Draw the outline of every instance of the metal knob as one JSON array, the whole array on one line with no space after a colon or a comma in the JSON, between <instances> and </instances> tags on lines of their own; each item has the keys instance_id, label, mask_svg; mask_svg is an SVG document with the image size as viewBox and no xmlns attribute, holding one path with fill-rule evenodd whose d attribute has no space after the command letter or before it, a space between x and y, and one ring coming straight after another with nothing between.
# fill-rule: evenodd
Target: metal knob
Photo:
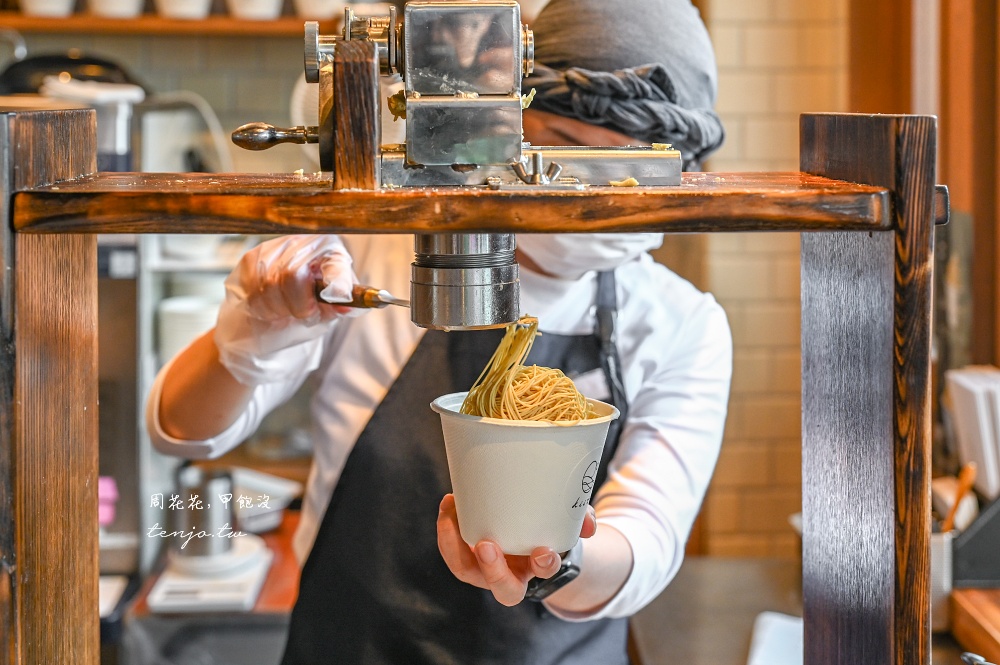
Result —
<instances>
[{"instance_id":1,"label":"metal knob","mask_svg":"<svg viewBox=\"0 0 1000 665\"><path fill-rule=\"evenodd\" d=\"M306 21L304 35L304 70L306 81L310 83L318 83L321 64L323 57L332 57L336 44L341 37L321 35L319 31L319 23L315 21Z\"/></svg>"},{"instance_id":2,"label":"metal knob","mask_svg":"<svg viewBox=\"0 0 1000 665\"><path fill-rule=\"evenodd\" d=\"M543 152L537 151L532 154L533 173L528 172L523 161L514 161L510 165L515 174L522 181L527 184L540 185L547 185L558 178L561 175L563 167L559 164L555 162L550 162L547 168L543 169L544 165Z\"/></svg>"},{"instance_id":3,"label":"metal knob","mask_svg":"<svg viewBox=\"0 0 1000 665\"><path fill-rule=\"evenodd\" d=\"M252 122L244 125L235 130L232 135L232 141L241 148L254 151L264 150L282 143L306 144L319 142L319 132L318 127L306 127L278 128L264 122Z\"/></svg>"}]
</instances>

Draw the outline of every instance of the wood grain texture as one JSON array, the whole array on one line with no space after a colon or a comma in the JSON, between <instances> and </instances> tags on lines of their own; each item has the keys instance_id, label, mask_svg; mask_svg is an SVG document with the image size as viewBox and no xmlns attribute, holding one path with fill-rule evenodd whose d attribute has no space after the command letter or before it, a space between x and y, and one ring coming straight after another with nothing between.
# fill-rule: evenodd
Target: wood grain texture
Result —
<instances>
[{"instance_id":1,"label":"wood grain texture","mask_svg":"<svg viewBox=\"0 0 1000 665\"><path fill-rule=\"evenodd\" d=\"M334 189L376 189L380 182L380 157L381 135L379 65L374 42L354 40L338 42L335 50L333 70L334 143L337 148L334 152Z\"/></svg>"},{"instance_id":2,"label":"wood grain texture","mask_svg":"<svg viewBox=\"0 0 1000 665\"><path fill-rule=\"evenodd\" d=\"M891 394L878 389L866 409L879 424L889 407L892 418L891 449L880 443L881 429L870 434L869 466L879 468L885 461L877 456L892 454L892 474L855 471L841 494L826 498L805 479L830 471L805 460L822 459L822 448L831 442L820 435L804 437L804 493L812 494L813 514L803 513L813 534L803 552L806 561L813 555L824 558L823 569L811 568L803 587L810 590L806 605L808 662L880 662L856 659L852 654L865 647L864 639L877 644L882 631L889 631L891 662L897 665L929 664L930 652L930 425L930 338L936 134L935 118L924 116L809 115L801 117L801 166L803 171L886 187L894 192L894 234L891 310L884 310L884 303L859 301L852 316L858 323L884 325L887 315L892 320ZM850 572L880 574L888 558L892 558L893 588L886 606L851 608L840 603L853 594L865 594L863 576L833 582L824 578L832 568L853 563L863 566ZM857 561L842 549L855 538L850 525L837 521L858 510L865 514L866 536L877 544L867 549L872 561ZM822 399L849 409L857 387L833 383ZM887 504L872 500L859 503L854 496L864 496L870 482L881 482L894 492L894 500ZM831 321L813 320L803 328L803 346L812 345L824 326L836 325L836 314L831 312ZM823 368L815 366L818 376L803 377L803 398L816 399L811 383L823 384ZM809 408L804 408L804 430L824 426ZM884 265L855 264L858 281L867 273L886 270ZM824 261L819 248L803 249L803 263ZM860 622L845 631L842 612ZM803 348L804 358L823 351ZM831 647L844 659L830 660ZM886 532L886 519L892 519L893 531ZM873 384L885 379L876 373ZM803 266L803 282L810 267ZM891 533L891 544L883 541Z\"/></svg>"},{"instance_id":3,"label":"wood grain texture","mask_svg":"<svg viewBox=\"0 0 1000 665\"><path fill-rule=\"evenodd\" d=\"M18 609L21 619L21 663L82 663L96 665L99 659L98 580L97 487L98 483L96 237L92 235L54 235L18 236L16 244L17 285L15 416L15 448L17 457L15 483L19 594ZM73 298L52 297L72 293Z\"/></svg>"},{"instance_id":4,"label":"wood grain texture","mask_svg":"<svg viewBox=\"0 0 1000 665\"><path fill-rule=\"evenodd\" d=\"M387 232L392 233L481 231L485 232L652 231L678 232L739 231L885 230L893 224L887 189L794 173L686 173L679 187L641 188L594 187L585 192L513 192L460 188L422 188L369 191L332 191L328 176L228 174L101 174L16 194L14 205L14 225L17 230L31 232L175 233Z\"/></svg>"},{"instance_id":5,"label":"wood grain texture","mask_svg":"<svg viewBox=\"0 0 1000 665\"><path fill-rule=\"evenodd\" d=\"M40 663L98 663L99 627L95 611L97 600L97 472L96 239L92 236L15 236L5 224L0 231L0 337L0 588L0 662L21 665ZM0 113L1 208L9 220L8 192L96 171L94 112L86 111Z\"/></svg>"},{"instance_id":6,"label":"wood grain texture","mask_svg":"<svg viewBox=\"0 0 1000 665\"><path fill-rule=\"evenodd\" d=\"M801 236L803 468L803 591L806 665L891 664L894 596L892 355L893 341L893 234L822 233Z\"/></svg>"},{"instance_id":7,"label":"wood grain texture","mask_svg":"<svg viewBox=\"0 0 1000 665\"><path fill-rule=\"evenodd\" d=\"M950 613L951 633L963 648L984 657L990 662L1000 662L1000 589L960 589L952 592L950 600Z\"/></svg>"}]
</instances>

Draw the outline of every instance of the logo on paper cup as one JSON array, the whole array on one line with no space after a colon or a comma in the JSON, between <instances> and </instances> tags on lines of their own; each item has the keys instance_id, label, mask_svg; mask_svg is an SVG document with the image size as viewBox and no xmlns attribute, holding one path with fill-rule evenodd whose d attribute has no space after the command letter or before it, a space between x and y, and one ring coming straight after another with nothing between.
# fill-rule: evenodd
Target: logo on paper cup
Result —
<instances>
[{"instance_id":1,"label":"logo on paper cup","mask_svg":"<svg viewBox=\"0 0 1000 665\"><path fill-rule=\"evenodd\" d=\"M581 460L567 478L564 494L569 514L575 518L580 517L582 512L586 510L592 494L596 487L596 481L603 445L592 450L585 456Z\"/></svg>"},{"instance_id":2,"label":"logo on paper cup","mask_svg":"<svg viewBox=\"0 0 1000 665\"><path fill-rule=\"evenodd\" d=\"M582 491L586 494L589 494L593 491L599 465L597 461L592 461L585 471L582 479L581 486Z\"/></svg>"}]
</instances>

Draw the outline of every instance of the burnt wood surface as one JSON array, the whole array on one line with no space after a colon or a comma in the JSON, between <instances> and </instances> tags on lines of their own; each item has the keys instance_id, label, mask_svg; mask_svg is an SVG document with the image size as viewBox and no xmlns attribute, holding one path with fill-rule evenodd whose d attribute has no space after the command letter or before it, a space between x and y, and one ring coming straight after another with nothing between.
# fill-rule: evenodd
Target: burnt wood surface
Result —
<instances>
[{"instance_id":1,"label":"burnt wood surface","mask_svg":"<svg viewBox=\"0 0 1000 665\"><path fill-rule=\"evenodd\" d=\"M742 231L885 230L892 224L888 190L794 172L790 173L685 173L681 186L650 188L595 187L586 192L564 191L515 192L460 188L422 188L373 191L333 191L329 175L181 174L102 173L16 194L13 225L21 232L168 233L410 232L509 231L661 231L676 232Z\"/></svg>"},{"instance_id":2,"label":"burnt wood surface","mask_svg":"<svg viewBox=\"0 0 1000 665\"><path fill-rule=\"evenodd\" d=\"M98 447L97 438L96 237L89 235L19 236L6 224L0 227L0 333L3 339L0 348L0 664L73 663L97 664L99 656L97 504ZM93 110L59 112L39 111L0 114L0 144L3 148L0 188L4 193L63 180L96 171ZM0 210L10 219L9 196L0 196Z\"/></svg>"},{"instance_id":3,"label":"burnt wood surface","mask_svg":"<svg viewBox=\"0 0 1000 665\"><path fill-rule=\"evenodd\" d=\"M832 233L802 237L803 331L803 577L806 663L925 665L930 662L930 339L936 133L935 119L927 116L843 116L816 114L801 119L801 169L812 173L887 187L894 192L894 233L873 235Z\"/></svg>"},{"instance_id":4,"label":"burnt wood surface","mask_svg":"<svg viewBox=\"0 0 1000 665\"><path fill-rule=\"evenodd\" d=\"M0 445L0 573L0 633L4 655L11 663L98 663L96 484L97 477L96 264L94 232L278 233L295 231L382 232L445 231L816 231L803 237L803 536L806 665L872 663L926 665L929 661L929 348L931 253L934 216L934 120L928 117L807 115L802 118L802 170L813 174L687 174L682 187L521 193L442 189L334 192L329 177L165 174L80 174L94 172L93 119L86 128L67 111L59 117L17 114L3 131L5 185L18 192L6 212L17 234L4 230L3 346Z\"/></svg>"},{"instance_id":5,"label":"burnt wood surface","mask_svg":"<svg viewBox=\"0 0 1000 665\"><path fill-rule=\"evenodd\" d=\"M374 43L366 40L354 40L337 43L333 64L333 107L335 152L333 165L334 189L374 189L379 184L381 132L379 82L379 67Z\"/></svg>"}]
</instances>

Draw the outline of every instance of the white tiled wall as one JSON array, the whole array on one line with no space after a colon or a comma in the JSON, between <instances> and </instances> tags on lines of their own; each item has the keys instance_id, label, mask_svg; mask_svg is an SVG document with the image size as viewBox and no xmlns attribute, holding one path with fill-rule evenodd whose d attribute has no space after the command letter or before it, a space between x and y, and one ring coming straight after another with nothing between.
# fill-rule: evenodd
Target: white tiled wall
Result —
<instances>
[{"instance_id":1,"label":"white tiled wall","mask_svg":"<svg viewBox=\"0 0 1000 665\"><path fill-rule=\"evenodd\" d=\"M74 49L119 63L156 94L184 90L195 92L206 100L217 114L227 136L237 127L250 121L263 121L282 126L289 124L289 99L294 82L302 71L302 37L195 37L147 35L142 36L32 33L25 35L29 56L50 53L62 53ZM236 171L292 171L303 166L300 148L292 146L280 146L267 151L254 153L231 146ZM0 57L0 68L8 63Z\"/></svg>"},{"instance_id":2,"label":"white tiled wall","mask_svg":"<svg viewBox=\"0 0 1000 665\"><path fill-rule=\"evenodd\" d=\"M794 234L716 234L708 237L704 284L726 308L734 333L734 377L727 430L719 465L705 504L705 538L707 553L719 555L795 557L798 552L797 539L787 520L801 506L799 242ZM706 165L710 171L798 171L798 117L803 111L844 111L846 101L847 0L707 0L706 17L715 47L720 71L718 110L727 128L727 143Z\"/></svg>"}]
</instances>

